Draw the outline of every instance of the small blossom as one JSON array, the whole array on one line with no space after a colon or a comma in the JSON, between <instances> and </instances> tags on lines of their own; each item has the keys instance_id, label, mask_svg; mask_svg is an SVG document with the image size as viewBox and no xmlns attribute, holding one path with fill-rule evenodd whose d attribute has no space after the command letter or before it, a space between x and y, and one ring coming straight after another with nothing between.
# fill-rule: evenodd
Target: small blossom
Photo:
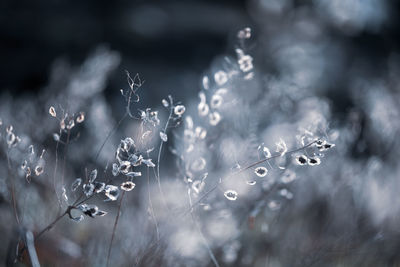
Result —
<instances>
[{"instance_id":1,"label":"small blossom","mask_svg":"<svg viewBox=\"0 0 400 267\"><path fill-rule=\"evenodd\" d=\"M123 161L120 163L119 170L122 174L126 174L130 171L131 167L131 163L128 161Z\"/></svg>"},{"instance_id":2,"label":"small blossom","mask_svg":"<svg viewBox=\"0 0 400 267\"><path fill-rule=\"evenodd\" d=\"M222 105L223 99L221 95L219 94L214 94L211 99L210 104L211 108L218 108Z\"/></svg>"},{"instance_id":3,"label":"small blossom","mask_svg":"<svg viewBox=\"0 0 400 267\"><path fill-rule=\"evenodd\" d=\"M164 99L162 99L162 102L163 106L167 108L169 105L168 101Z\"/></svg>"},{"instance_id":4,"label":"small blossom","mask_svg":"<svg viewBox=\"0 0 400 267\"><path fill-rule=\"evenodd\" d=\"M204 103L205 102L200 102L198 105L198 112L200 116L205 116L207 115L209 111L209 107L208 104Z\"/></svg>"},{"instance_id":5,"label":"small blossom","mask_svg":"<svg viewBox=\"0 0 400 267\"><path fill-rule=\"evenodd\" d=\"M94 182L94 191L97 193L101 193L105 188L105 183L101 182Z\"/></svg>"},{"instance_id":6,"label":"small blossom","mask_svg":"<svg viewBox=\"0 0 400 267\"><path fill-rule=\"evenodd\" d=\"M72 184L71 187L71 191L76 191L77 188L81 185L82 181L82 180L81 178L77 178Z\"/></svg>"},{"instance_id":7,"label":"small blossom","mask_svg":"<svg viewBox=\"0 0 400 267\"><path fill-rule=\"evenodd\" d=\"M174 114L180 117L182 116L185 111L185 106L182 105L178 105L174 107Z\"/></svg>"},{"instance_id":8,"label":"small blossom","mask_svg":"<svg viewBox=\"0 0 400 267\"><path fill-rule=\"evenodd\" d=\"M271 157L271 153L269 149L267 149L269 148L264 146L263 149L263 153L265 157L266 158L270 158Z\"/></svg>"},{"instance_id":9,"label":"small blossom","mask_svg":"<svg viewBox=\"0 0 400 267\"><path fill-rule=\"evenodd\" d=\"M49 109L49 113L52 117L56 117L57 116L56 113L55 109L52 105Z\"/></svg>"},{"instance_id":10,"label":"small blossom","mask_svg":"<svg viewBox=\"0 0 400 267\"><path fill-rule=\"evenodd\" d=\"M222 85L226 83L228 79L228 77L227 73L221 70L219 71L217 71L214 75L214 79L215 81L218 85Z\"/></svg>"},{"instance_id":11,"label":"small blossom","mask_svg":"<svg viewBox=\"0 0 400 267\"><path fill-rule=\"evenodd\" d=\"M94 185L92 184L84 184L83 187L83 191L86 196L87 197L88 197L92 195L93 195L94 189Z\"/></svg>"},{"instance_id":12,"label":"small blossom","mask_svg":"<svg viewBox=\"0 0 400 267\"><path fill-rule=\"evenodd\" d=\"M244 72L248 72L253 69L253 63L252 65L253 58L251 56L247 55L243 55L243 56L239 58L238 62L240 69Z\"/></svg>"},{"instance_id":13,"label":"small blossom","mask_svg":"<svg viewBox=\"0 0 400 267\"><path fill-rule=\"evenodd\" d=\"M209 118L210 124L214 126L215 126L220 122L221 118L220 114L217 112L212 112L211 114L210 112Z\"/></svg>"},{"instance_id":14,"label":"small blossom","mask_svg":"<svg viewBox=\"0 0 400 267\"><path fill-rule=\"evenodd\" d=\"M335 144L331 144L326 142L327 143L325 143L321 145L319 147L317 143L317 147L321 152L326 151L335 146Z\"/></svg>"},{"instance_id":15,"label":"small blossom","mask_svg":"<svg viewBox=\"0 0 400 267\"><path fill-rule=\"evenodd\" d=\"M241 39L249 39L251 36L251 28L247 27L245 28L244 29L239 31L237 35L238 38Z\"/></svg>"},{"instance_id":16,"label":"small blossom","mask_svg":"<svg viewBox=\"0 0 400 267\"><path fill-rule=\"evenodd\" d=\"M105 195L108 199L109 200L113 201L117 200L117 199L119 195L119 190L117 186L111 185L107 185L105 189Z\"/></svg>"},{"instance_id":17,"label":"small blossom","mask_svg":"<svg viewBox=\"0 0 400 267\"><path fill-rule=\"evenodd\" d=\"M65 202L66 203L68 204L68 196L67 196L65 187L62 187L62 198Z\"/></svg>"},{"instance_id":18,"label":"small blossom","mask_svg":"<svg viewBox=\"0 0 400 267\"><path fill-rule=\"evenodd\" d=\"M97 210L94 214L94 216L104 216L108 213L105 211Z\"/></svg>"},{"instance_id":19,"label":"small blossom","mask_svg":"<svg viewBox=\"0 0 400 267\"><path fill-rule=\"evenodd\" d=\"M25 169L27 166L27 162L25 159L24 161L21 165L21 169Z\"/></svg>"},{"instance_id":20,"label":"small blossom","mask_svg":"<svg viewBox=\"0 0 400 267\"><path fill-rule=\"evenodd\" d=\"M310 158L312 157L308 158L308 162L307 160L308 165L312 166L319 165L321 162L320 158L316 157L314 157Z\"/></svg>"},{"instance_id":21,"label":"small blossom","mask_svg":"<svg viewBox=\"0 0 400 267\"><path fill-rule=\"evenodd\" d=\"M203 190L205 185L204 181L200 180L197 180L192 183L192 187L193 191L194 191L198 194L199 193Z\"/></svg>"},{"instance_id":22,"label":"small blossom","mask_svg":"<svg viewBox=\"0 0 400 267\"><path fill-rule=\"evenodd\" d=\"M112 174L113 176L117 176L119 173L120 172L118 164L114 163L113 162L112 169Z\"/></svg>"},{"instance_id":23,"label":"small blossom","mask_svg":"<svg viewBox=\"0 0 400 267\"><path fill-rule=\"evenodd\" d=\"M231 201L235 201L237 199L238 195L236 191L232 190L228 190L224 192L224 195L227 199Z\"/></svg>"},{"instance_id":24,"label":"small blossom","mask_svg":"<svg viewBox=\"0 0 400 267\"><path fill-rule=\"evenodd\" d=\"M44 171L43 167L39 165L35 167L34 172L35 170L35 175L38 176L40 176Z\"/></svg>"},{"instance_id":25,"label":"small blossom","mask_svg":"<svg viewBox=\"0 0 400 267\"><path fill-rule=\"evenodd\" d=\"M135 167L140 165L142 164L143 156L141 155L137 156L136 154L131 154L133 155L129 156L128 160L130 161L131 165Z\"/></svg>"},{"instance_id":26,"label":"small blossom","mask_svg":"<svg viewBox=\"0 0 400 267\"><path fill-rule=\"evenodd\" d=\"M98 207L95 205L82 204L78 206L78 209L82 211L84 214L93 218L98 210Z\"/></svg>"},{"instance_id":27,"label":"small blossom","mask_svg":"<svg viewBox=\"0 0 400 267\"><path fill-rule=\"evenodd\" d=\"M133 177L138 177L142 175L142 173L140 172L130 172L126 174L126 176Z\"/></svg>"},{"instance_id":28,"label":"small blossom","mask_svg":"<svg viewBox=\"0 0 400 267\"><path fill-rule=\"evenodd\" d=\"M202 80L202 84L204 89L207 90L209 89L209 78L206 76L204 76Z\"/></svg>"},{"instance_id":29,"label":"small blossom","mask_svg":"<svg viewBox=\"0 0 400 267\"><path fill-rule=\"evenodd\" d=\"M267 168L263 167L257 167L255 170L255 174L260 177L264 177L266 176L268 172Z\"/></svg>"},{"instance_id":30,"label":"small blossom","mask_svg":"<svg viewBox=\"0 0 400 267\"><path fill-rule=\"evenodd\" d=\"M160 132L160 137L163 142L167 142L168 138L167 134L163 133L165 132Z\"/></svg>"},{"instance_id":31,"label":"small blossom","mask_svg":"<svg viewBox=\"0 0 400 267\"><path fill-rule=\"evenodd\" d=\"M142 160L143 164L144 164L148 167L155 167L155 165L152 161L151 159L144 159Z\"/></svg>"},{"instance_id":32,"label":"small blossom","mask_svg":"<svg viewBox=\"0 0 400 267\"><path fill-rule=\"evenodd\" d=\"M295 180L296 179L296 175L295 172L294 172L290 170L285 170L285 171L282 177L281 178L282 183L285 183L286 184L291 182Z\"/></svg>"},{"instance_id":33,"label":"small blossom","mask_svg":"<svg viewBox=\"0 0 400 267\"><path fill-rule=\"evenodd\" d=\"M300 155L296 157L295 160L298 165L306 165L308 161L308 158L304 155Z\"/></svg>"},{"instance_id":34,"label":"small blossom","mask_svg":"<svg viewBox=\"0 0 400 267\"><path fill-rule=\"evenodd\" d=\"M66 126L65 119L62 119L60 122L60 129L65 130Z\"/></svg>"},{"instance_id":35,"label":"small blossom","mask_svg":"<svg viewBox=\"0 0 400 267\"><path fill-rule=\"evenodd\" d=\"M84 112L80 112L76 119L77 124L78 123L82 123L85 119L85 113Z\"/></svg>"},{"instance_id":36,"label":"small blossom","mask_svg":"<svg viewBox=\"0 0 400 267\"><path fill-rule=\"evenodd\" d=\"M132 181L129 181L122 183L120 186L121 189L125 191L130 191L134 189L135 187L135 183L131 182Z\"/></svg>"},{"instance_id":37,"label":"small blossom","mask_svg":"<svg viewBox=\"0 0 400 267\"><path fill-rule=\"evenodd\" d=\"M89 176L89 183L93 183L97 177L97 169L93 169L95 170L92 170Z\"/></svg>"},{"instance_id":38,"label":"small blossom","mask_svg":"<svg viewBox=\"0 0 400 267\"><path fill-rule=\"evenodd\" d=\"M204 139L206 137L207 133L206 129L202 128L204 127L197 126L199 127L196 127L195 131L196 137L200 139Z\"/></svg>"},{"instance_id":39,"label":"small blossom","mask_svg":"<svg viewBox=\"0 0 400 267\"><path fill-rule=\"evenodd\" d=\"M206 160L202 157L195 159L194 161L191 165L191 169L194 171L200 171L204 169L206 165Z\"/></svg>"},{"instance_id":40,"label":"small blossom","mask_svg":"<svg viewBox=\"0 0 400 267\"><path fill-rule=\"evenodd\" d=\"M57 142L61 141L60 140L60 136L56 133L53 134L53 139Z\"/></svg>"},{"instance_id":41,"label":"small blossom","mask_svg":"<svg viewBox=\"0 0 400 267\"><path fill-rule=\"evenodd\" d=\"M75 124L74 120L71 120L67 123L69 124L65 127L69 130L71 130L75 125Z\"/></svg>"},{"instance_id":42,"label":"small blossom","mask_svg":"<svg viewBox=\"0 0 400 267\"><path fill-rule=\"evenodd\" d=\"M255 185L256 183L256 181L254 180L247 180L246 183L247 184L251 186Z\"/></svg>"},{"instance_id":43,"label":"small blossom","mask_svg":"<svg viewBox=\"0 0 400 267\"><path fill-rule=\"evenodd\" d=\"M286 144L282 138L280 138L279 142L276 143L276 152L280 153L282 157L283 156L286 154L286 153L288 149L287 150L287 146Z\"/></svg>"}]
</instances>

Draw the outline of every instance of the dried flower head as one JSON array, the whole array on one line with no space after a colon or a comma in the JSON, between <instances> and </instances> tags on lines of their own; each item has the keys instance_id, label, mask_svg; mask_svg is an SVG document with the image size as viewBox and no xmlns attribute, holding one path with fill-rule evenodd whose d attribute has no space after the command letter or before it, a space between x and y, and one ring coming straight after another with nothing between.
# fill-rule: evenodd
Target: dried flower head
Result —
<instances>
[{"instance_id":1,"label":"dried flower head","mask_svg":"<svg viewBox=\"0 0 400 267\"><path fill-rule=\"evenodd\" d=\"M135 183L134 183L130 181L125 181L127 182L122 183L120 186L121 189L125 191L130 191L134 189L135 187Z\"/></svg>"},{"instance_id":2,"label":"dried flower head","mask_svg":"<svg viewBox=\"0 0 400 267\"><path fill-rule=\"evenodd\" d=\"M114 201L118 199L119 194L119 190L117 186L111 185L107 185L105 188L105 195L108 199L109 200Z\"/></svg>"},{"instance_id":3,"label":"dried flower head","mask_svg":"<svg viewBox=\"0 0 400 267\"><path fill-rule=\"evenodd\" d=\"M320 158L316 157L309 157L307 161L308 165L312 166L319 165L321 162Z\"/></svg>"},{"instance_id":4,"label":"dried flower head","mask_svg":"<svg viewBox=\"0 0 400 267\"><path fill-rule=\"evenodd\" d=\"M215 112L210 113L209 118L210 124L213 126L215 126L220 122L221 118L220 114L219 113L215 111Z\"/></svg>"},{"instance_id":5,"label":"dried flower head","mask_svg":"<svg viewBox=\"0 0 400 267\"><path fill-rule=\"evenodd\" d=\"M235 201L237 199L238 195L236 191L232 190L228 190L224 192L224 195L227 199L231 201Z\"/></svg>"},{"instance_id":6,"label":"dried flower head","mask_svg":"<svg viewBox=\"0 0 400 267\"><path fill-rule=\"evenodd\" d=\"M35 167L34 172L35 170L35 175L38 176L40 176L44 171L43 167L39 165Z\"/></svg>"},{"instance_id":7,"label":"dried flower head","mask_svg":"<svg viewBox=\"0 0 400 267\"><path fill-rule=\"evenodd\" d=\"M174 107L174 114L180 117L182 116L186 109L184 105L178 105Z\"/></svg>"},{"instance_id":8,"label":"dried flower head","mask_svg":"<svg viewBox=\"0 0 400 267\"><path fill-rule=\"evenodd\" d=\"M211 108L216 109L214 108L219 108L222 104L223 100L222 96L219 94L214 94L211 99L210 104Z\"/></svg>"},{"instance_id":9,"label":"dried flower head","mask_svg":"<svg viewBox=\"0 0 400 267\"><path fill-rule=\"evenodd\" d=\"M92 184L84 184L83 186L83 190L84 194L88 197L92 195L93 195L94 191L94 185Z\"/></svg>"},{"instance_id":10,"label":"dried flower head","mask_svg":"<svg viewBox=\"0 0 400 267\"><path fill-rule=\"evenodd\" d=\"M163 142L167 142L168 141L168 137L166 133L162 132L160 132L160 137Z\"/></svg>"},{"instance_id":11,"label":"dried flower head","mask_svg":"<svg viewBox=\"0 0 400 267\"><path fill-rule=\"evenodd\" d=\"M219 71L217 71L214 75L214 79L218 86L219 84L219 86L225 84L228 80L228 76L226 72L221 70Z\"/></svg>"},{"instance_id":12,"label":"dried flower head","mask_svg":"<svg viewBox=\"0 0 400 267\"><path fill-rule=\"evenodd\" d=\"M84 112L80 112L77 117L76 120L77 123L82 123L85 119L85 113Z\"/></svg>"},{"instance_id":13,"label":"dried flower head","mask_svg":"<svg viewBox=\"0 0 400 267\"><path fill-rule=\"evenodd\" d=\"M71 191L76 191L77 188L81 185L82 181L82 180L81 178L77 178L71 185Z\"/></svg>"},{"instance_id":14,"label":"dried flower head","mask_svg":"<svg viewBox=\"0 0 400 267\"><path fill-rule=\"evenodd\" d=\"M304 155L300 155L296 157L295 160L298 165L306 165L308 161L308 158Z\"/></svg>"},{"instance_id":15,"label":"dried flower head","mask_svg":"<svg viewBox=\"0 0 400 267\"><path fill-rule=\"evenodd\" d=\"M255 170L255 174L259 177L264 177L266 176L268 172L267 168L263 167L257 167Z\"/></svg>"},{"instance_id":16,"label":"dried flower head","mask_svg":"<svg viewBox=\"0 0 400 267\"><path fill-rule=\"evenodd\" d=\"M49 109L49 113L52 117L56 117L57 116L56 113L55 108L52 106L51 105Z\"/></svg>"}]
</instances>

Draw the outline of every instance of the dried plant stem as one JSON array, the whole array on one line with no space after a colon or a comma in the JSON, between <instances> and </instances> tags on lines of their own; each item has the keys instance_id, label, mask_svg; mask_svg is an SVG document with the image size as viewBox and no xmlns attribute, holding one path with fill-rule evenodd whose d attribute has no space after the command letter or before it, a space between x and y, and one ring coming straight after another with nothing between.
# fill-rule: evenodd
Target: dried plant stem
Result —
<instances>
[{"instance_id":1,"label":"dried plant stem","mask_svg":"<svg viewBox=\"0 0 400 267\"><path fill-rule=\"evenodd\" d=\"M57 141L55 152L55 164L53 176L53 183L54 191L56 195L57 200L59 205L59 209L61 209L62 206L60 197L59 196L57 191L56 178L58 162L58 150L60 141ZM60 138L59 136L60 140L62 136L62 132L60 129Z\"/></svg>"},{"instance_id":2,"label":"dried plant stem","mask_svg":"<svg viewBox=\"0 0 400 267\"><path fill-rule=\"evenodd\" d=\"M279 153L276 153L276 154L261 160L255 162L243 168L232 174L221 179L212 187L199 198L193 205L193 207L194 207L201 203L201 201L205 199L209 194L219 187L220 184L226 179L230 177L241 173L251 168L275 158L277 158L283 156ZM306 149L316 143L316 140L312 142L299 148L288 151L285 153L288 155L295 153L302 150ZM187 214L188 210L184 213Z\"/></svg>"},{"instance_id":3,"label":"dried plant stem","mask_svg":"<svg viewBox=\"0 0 400 267\"><path fill-rule=\"evenodd\" d=\"M18 207L16 197L14 179L15 179L13 174L11 170L11 164L9 156L9 150L7 150L6 154L7 160L7 164L8 176L11 176L11 189L12 205L14 216L18 225L20 225L20 221L18 213Z\"/></svg>"},{"instance_id":4,"label":"dried plant stem","mask_svg":"<svg viewBox=\"0 0 400 267\"><path fill-rule=\"evenodd\" d=\"M211 193L218 188L222 181L232 176L236 175L262 163L267 162L272 159L280 157L282 155L278 153L269 157L255 162L250 164L236 172L219 180L218 182L193 203L190 205L189 209L183 212L181 216L184 216L192 212L196 206L200 204L202 200L203 200ZM302 150L306 149L316 143L316 141L307 144L299 148L288 151L285 153L288 155L295 153ZM168 235L163 235L143 253L144 255L155 246Z\"/></svg>"},{"instance_id":5,"label":"dried plant stem","mask_svg":"<svg viewBox=\"0 0 400 267\"><path fill-rule=\"evenodd\" d=\"M188 189L189 207L190 213L193 223L195 226L197 231L201 237L204 244L212 261L216 267L220 267L219 266L218 262L206 238L203 233L199 224L195 217L193 207L192 205L191 192L189 185L188 184Z\"/></svg>"},{"instance_id":6,"label":"dried plant stem","mask_svg":"<svg viewBox=\"0 0 400 267\"><path fill-rule=\"evenodd\" d=\"M62 176L61 181L61 185L64 186L64 182L65 174L66 164L68 149L68 147L70 139L70 130L68 130L67 134L67 138L65 146L64 156L63 165Z\"/></svg>"},{"instance_id":7,"label":"dried plant stem","mask_svg":"<svg viewBox=\"0 0 400 267\"><path fill-rule=\"evenodd\" d=\"M147 184L148 196L150 212L155 225L157 237L157 241L158 240L160 239L160 235L158 226L158 222L154 212L153 206L151 198L150 186L150 182L149 167L147 167Z\"/></svg>"},{"instance_id":8,"label":"dried plant stem","mask_svg":"<svg viewBox=\"0 0 400 267\"><path fill-rule=\"evenodd\" d=\"M167 208L169 208L165 199L165 195L164 194L161 186L160 175L160 167L161 155L164 142L165 141L161 140L157 158L157 171L156 178L159 190L164 203ZM163 133L166 133L167 130L171 119L172 119L173 109L173 101L171 96L170 98L170 111L169 116L163 130Z\"/></svg>"},{"instance_id":9,"label":"dried plant stem","mask_svg":"<svg viewBox=\"0 0 400 267\"><path fill-rule=\"evenodd\" d=\"M123 121L128 115L128 114L126 111L125 113L122 117L117 123L109 132L106 137L99 149L97 153L96 154L94 161L98 161L97 160L102 150L109 139L112 135L118 128Z\"/></svg>"},{"instance_id":10,"label":"dried plant stem","mask_svg":"<svg viewBox=\"0 0 400 267\"><path fill-rule=\"evenodd\" d=\"M35 241L39 239L41 236L52 228L54 227L54 225L66 215L67 215L71 208L72 207L68 207L68 209L63 213L57 217L47 226L36 235L35 240Z\"/></svg>"},{"instance_id":11,"label":"dried plant stem","mask_svg":"<svg viewBox=\"0 0 400 267\"><path fill-rule=\"evenodd\" d=\"M122 203L125 193L125 191L123 191L121 197L118 207L117 213L114 224L111 238L108 249L107 260L106 266L108 267L112 249L112 244L115 236L116 230L120 215L120 211L121 209Z\"/></svg>"}]
</instances>

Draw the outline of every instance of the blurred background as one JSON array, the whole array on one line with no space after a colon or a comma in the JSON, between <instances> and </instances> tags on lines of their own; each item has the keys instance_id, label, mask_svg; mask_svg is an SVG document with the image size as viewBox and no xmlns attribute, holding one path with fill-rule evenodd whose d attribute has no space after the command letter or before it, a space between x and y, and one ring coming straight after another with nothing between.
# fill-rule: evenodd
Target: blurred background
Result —
<instances>
[{"instance_id":1,"label":"blurred background","mask_svg":"<svg viewBox=\"0 0 400 267\"><path fill-rule=\"evenodd\" d=\"M55 106L59 115L65 109L71 113L85 112L87 121L74 127L72 136L77 139L66 150L62 145L59 152L68 163L65 172L67 193L72 200L75 196L68 186L74 179L95 168L100 170L113 161L120 140L137 132L139 122L125 120L107 142L99 157L95 157L100 145L124 113L126 104L119 91L128 89L125 71L139 75L145 82L139 92L141 100L137 107L160 110L159 117L164 123L167 115L160 102L170 94L186 106L186 115L207 131L207 139L198 141L193 155L187 155L186 147L193 144L178 130L169 136L168 146L163 153L164 188L169 206L181 208L187 204L185 184L189 175L186 171L197 157L205 160L209 174L205 189L209 188L238 163L257 160L257 145L264 144L272 148L282 136L291 148L296 147L296 136L305 130L331 139L337 145L331 155L327 153L318 167L300 169L287 163L275 162L266 179L251 188L237 181L222 185L227 189L235 189L239 194L237 202L226 201L221 191L210 195L196 211L196 217L210 248L222 266L400 266L399 198L400 170L398 166L400 143L397 137L400 131L400 2L387 0L246 0L127 1L3 0L0 5L0 127L12 124L21 141L16 152L9 154L18 179L15 187L25 220L22 226L36 234L58 213L53 190L61 192L63 184L50 185L55 159L54 133L59 131L59 123L48 115L49 106ZM129 195L114 243L114 253L111 258L114 266L211 266L215 265L189 217L170 218L155 186L146 187L146 180L138 180L134 193ZM64 219L37 246L40 261L46 266L104 266L111 232L118 204L99 200L95 202L110 215L94 221L88 218L79 224ZM3 167L0 171L0 233L6 241L0 247L0 260L9 266L20 229L10 222L14 220L10 207L9 173ZM199 92L209 101L221 87L229 89L226 105L220 108L221 123L216 126L198 114ZM29 144L34 144L36 154L45 149L46 172L28 183L19 167L26 157ZM152 244L155 238L154 221L149 211L149 191L153 198L155 216L165 240L155 249ZM284 164L300 178L289 185L281 182L282 174L277 167ZM250 70L243 71L239 60L243 53L252 59ZM232 74L227 81L219 82L215 75L220 70ZM187 156L186 169L175 163L177 154ZM251 38L238 38L238 31L251 27ZM271 188L276 184L279 190L289 190L291 197ZM1 153L1 164L7 165L6 153ZM211 85L207 89L203 77L208 77ZM194 181L205 173L193 173ZM3 152L9 148L4 141ZM250 71L252 76L243 75Z\"/></svg>"}]
</instances>

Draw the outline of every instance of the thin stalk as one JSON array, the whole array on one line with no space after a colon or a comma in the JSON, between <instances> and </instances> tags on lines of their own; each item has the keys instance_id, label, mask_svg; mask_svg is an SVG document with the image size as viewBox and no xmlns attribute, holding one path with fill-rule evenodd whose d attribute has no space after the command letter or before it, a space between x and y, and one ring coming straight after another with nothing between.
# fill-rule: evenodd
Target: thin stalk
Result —
<instances>
[{"instance_id":1,"label":"thin stalk","mask_svg":"<svg viewBox=\"0 0 400 267\"><path fill-rule=\"evenodd\" d=\"M115 236L116 230L120 215L120 211L121 209L122 203L125 193L125 191L123 191L121 197L118 207L118 209L114 224L111 238L108 250L107 258L107 262L106 266L108 267L112 249L112 244Z\"/></svg>"}]
</instances>

